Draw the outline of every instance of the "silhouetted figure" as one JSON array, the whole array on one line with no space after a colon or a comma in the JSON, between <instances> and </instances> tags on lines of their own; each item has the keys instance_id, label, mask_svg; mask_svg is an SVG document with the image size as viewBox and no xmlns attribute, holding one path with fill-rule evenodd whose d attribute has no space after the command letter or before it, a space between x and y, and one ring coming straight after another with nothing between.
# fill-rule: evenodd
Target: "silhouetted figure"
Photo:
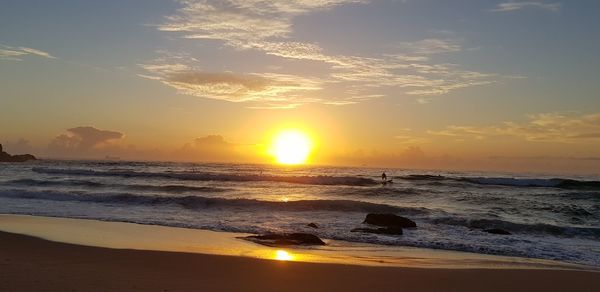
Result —
<instances>
[{"instance_id":1,"label":"silhouetted figure","mask_svg":"<svg viewBox=\"0 0 600 292\"><path fill-rule=\"evenodd\" d=\"M387 181L387 176L385 172L383 172L381 176L382 181Z\"/></svg>"}]
</instances>

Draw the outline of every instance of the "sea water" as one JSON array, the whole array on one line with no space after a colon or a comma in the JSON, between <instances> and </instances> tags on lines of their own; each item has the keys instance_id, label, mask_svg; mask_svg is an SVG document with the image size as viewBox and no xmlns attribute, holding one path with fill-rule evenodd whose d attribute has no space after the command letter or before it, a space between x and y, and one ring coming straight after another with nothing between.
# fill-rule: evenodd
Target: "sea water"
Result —
<instances>
[{"instance_id":1,"label":"sea water","mask_svg":"<svg viewBox=\"0 0 600 292\"><path fill-rule=\"evenodd\" d=\"M596 176L557 177L527 174L434 171L387 169L388 178L394 183L381 184L381 169L308 166L292 167L245 164L209 164L154 162L41 160L36 162L0 164L0 213L94 219L245 233L310 232L322 238L357 243L368 243L391 246L408 246L556 260L600 267L600 178ZM351 232L353 228L364 227L362 223L367 213L392 213L412 219L419 227L405 229L403 235L385 235ZM512 235L491 234L484 230L494 228L504 229ZM316 223L320 228L307 227L307 223Z\"/></svg>"}]
</instances>

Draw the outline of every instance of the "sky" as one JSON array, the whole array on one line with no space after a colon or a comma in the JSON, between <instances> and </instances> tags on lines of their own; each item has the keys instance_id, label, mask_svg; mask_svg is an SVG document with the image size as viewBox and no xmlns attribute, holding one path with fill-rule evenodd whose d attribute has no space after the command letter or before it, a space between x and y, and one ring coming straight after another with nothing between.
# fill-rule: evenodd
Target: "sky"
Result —
<instances>
[{"instance_id":1,"label":"sky","mask_svg":"<svg viewBox=\"0 0 600 292\"><path fill-rule=\"evenodd\" d=\"M310 136L315 144L309 162L313 164L433 169L579 173L598 174L600 167L600 31L599 1L545 1L321 0L279 1L254 0L188 1L147 0L105 1L1 1L0 17L0 142L9 153L32 153L44 158L92 158L118 157L122 159L269 163L273 161L267 151L272 136L283 129L298 129Z\"/></svg>"}]
</instances>

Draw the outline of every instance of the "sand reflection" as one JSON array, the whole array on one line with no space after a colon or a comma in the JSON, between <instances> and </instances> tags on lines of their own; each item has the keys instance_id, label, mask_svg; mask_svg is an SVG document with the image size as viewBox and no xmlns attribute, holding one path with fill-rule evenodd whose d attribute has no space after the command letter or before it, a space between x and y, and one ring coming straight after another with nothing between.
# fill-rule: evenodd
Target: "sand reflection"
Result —
<instances>
[{"instance_id":1,"label":"sand reflection","mask_svg":"<svg viewBox=\"0 0 600 292\"><path fill-rule=\"evenodd\" d=\"M284 261L290 261L294 260L295 256L284 250L276 250L275 253L274 258L275 260Z\"/></svg>"}]
</instances>

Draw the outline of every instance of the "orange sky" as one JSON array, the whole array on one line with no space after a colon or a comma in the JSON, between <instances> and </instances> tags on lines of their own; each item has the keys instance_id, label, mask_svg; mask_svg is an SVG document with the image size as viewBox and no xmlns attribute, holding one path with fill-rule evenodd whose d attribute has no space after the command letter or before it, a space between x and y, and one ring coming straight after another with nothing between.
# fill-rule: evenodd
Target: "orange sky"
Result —
<instances>
[{"instance_id":1,"label":"orange sky","mask_svg":"<svg viewBox=\"0 0 600 292\"><path fill-rule=\"evenodd\" d=\"M276 159L267 153L274 134L286 129L299 129L311 137L315 145L309 160L311 164L352 165L386 167L582 173L598 174L600 167L600 122L599 41L598 2L496 1L332 1L201 1L149 1L81 3L76 5L14 1L0 10L0 141L10 153L33 153L41 157L104 159L107 155L124 159L271 163Z\"/></svg>"}]
</instances>

